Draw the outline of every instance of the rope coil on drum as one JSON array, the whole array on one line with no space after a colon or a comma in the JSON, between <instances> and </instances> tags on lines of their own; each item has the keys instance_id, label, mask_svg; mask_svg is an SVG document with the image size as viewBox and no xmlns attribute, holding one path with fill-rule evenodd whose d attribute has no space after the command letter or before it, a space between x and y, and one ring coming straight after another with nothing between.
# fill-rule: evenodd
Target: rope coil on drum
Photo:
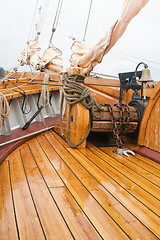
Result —
<instances>
[{"instance_id":1,"label":"rope coil on drum","mask_svg":"<svg viewBox=\"0 0 160 240\"><path fill-rule=\"evenodd\" d=\"M78 144L74 145L71 144L69 139L69 135L71 119L71 114L72 106L78 103L81 103L87 109L91 111L92 115L93 116L100 119L102 117L102 113L104 108L99 104L97 104L96 100L90 95L90 91L86 86L79 84L84 82L84 80L85 76L78 74L73 74L68 76L66 72L63 76L64 84L62 94L61 104L60 113L60 124L61 134L64 135L63 133L62 122L62 113L64 97L69 106L69 112L67 124L66 135L67 141L70 147L75 148L82 144L87 138L89 134L91 127L91 116L89 123L87 131L84 137ZM94 111L96 108L101 113L97 116Z\"/></svg>"},{"instance_id":2,"label":"rope coil on drum","mask_svg":"<svg viewBox=\"0 0 160 240\"><path fill-rule=\"evenodd\" d=\"M0 132L2 129L2 127L4 123L4 120L8 118L9 114L9 105L7 100L5 96L0 92Z\"/></svg>"}]
</instances>

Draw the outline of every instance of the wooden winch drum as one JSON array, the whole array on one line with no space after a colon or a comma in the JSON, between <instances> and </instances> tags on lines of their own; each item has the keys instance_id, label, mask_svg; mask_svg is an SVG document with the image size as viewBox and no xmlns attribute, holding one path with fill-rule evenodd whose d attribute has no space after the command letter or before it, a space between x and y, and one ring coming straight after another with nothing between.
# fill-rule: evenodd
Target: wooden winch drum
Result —
<instances>
[{"instance_id":1,"label":"wooden winch drum","mask_svg":"<svg viewBox=\"0 0 160 240\"><path fill-rule=\"evenodd\" d=\"M91 131L94 132L112 132L114 128L114 124L111 119L111 114L108 109L109 108L105 108L102 116L100 119L98 119L94 117L92 119L92 126ZM127 107L129 107L130 115L129 128L127 129L127 133L133 133L137 130L138 124L138 114L135 108L130 106ZM120 121L121 123L121 116L119 108L115 106L112 106L113 110L116 121L117 126L120 131L121 126ZM125 109L123 113L123 117L125 120L127 116L127 112ZM124 122L123 125L124 129L126 124L127 126L127 122ZM95 111L96 115L98 115L98 111Z\"/></svg>"}]
</instances>

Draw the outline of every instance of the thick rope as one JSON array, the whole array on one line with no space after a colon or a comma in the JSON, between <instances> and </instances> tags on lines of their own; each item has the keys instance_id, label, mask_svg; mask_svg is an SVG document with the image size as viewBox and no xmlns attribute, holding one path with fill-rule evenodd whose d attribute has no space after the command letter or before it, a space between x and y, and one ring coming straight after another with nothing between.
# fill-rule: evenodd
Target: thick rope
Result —
<instances>
[{"instance_id":1,"label":"thick rope","mask_svg":"<svg viewBox=\"0 0 160 240\"><path fill-rule=\"evenodd\" d=\"M2 129L2 127L4 123L4 120L8 118L9 114L9 105L7 100L5 96L0 92L0 132Z\"/></svg>"},{"instance_id":2,"label":"thick rope","mask_svg":"<svg viewBox=\"0 0 160 240\"><path fill-rule=\"evenodd\" d=\"M91 111L92 115L93 116L99 119L102 117L102 113L104 109L101 105L97 104L96 100L90 95L90 90L85 86L78 83L80 83L84 82L84 78L86 78L82 75L76 74L70 75L68 76L66 72L63 77L64 79L63 95L61 103L60 116L60 124L61 134L64 135L63 133L62 122L62 117L63 101L64 97L69 106L69 112L67 126L66 133L67 143L68 143L70 147L75 148L82 144L87 138L89 134L91 127L91 119L90 119L88 127L86 134L82 140L77 144L76 145L72 145L69 140L69 135L71 119L71 114L72 106L78 103L81 103L87 109ZM95 114L95 108L96 109L101 113L98 115Z\"/></svg>"},{"instance_id":3,"label":"thick rope","mask_svg":"<svg viewBox=\"0 0 160 240\"><path fill-rule=\"evenodd\" d=\"M49 86L47 85L43 85L42 88L42 90L40 98L40 106L47 107L45 106L49 105ZM43 83L47 84L49 80L49 74L45 74L44 78Z\"/></svg>"}]
</instances>

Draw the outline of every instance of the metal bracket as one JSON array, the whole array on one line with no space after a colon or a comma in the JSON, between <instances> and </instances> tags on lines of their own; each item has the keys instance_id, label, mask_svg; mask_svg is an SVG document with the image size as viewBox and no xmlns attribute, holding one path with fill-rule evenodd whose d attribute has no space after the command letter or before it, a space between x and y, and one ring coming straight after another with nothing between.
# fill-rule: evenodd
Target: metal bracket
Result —
<instances>
[{"instance_id":1,"label":"metal bracket","mask_svg":"<svg viewBox=\"0 0 160 240\"><path fill-rule=\"evenodd\" d=\"M120 85L120 94L119 101L121 104L122 100L122 91L125 90L126 92L130 89L134 90L136 94L140 89L142 93L143 89L142 85L137 84L135 76L135 72L126 72L124 73L119 73ZM137 71L136 75L140 80L142 73L142 71ZM139 95L138 99L141 99ZM136 97L137 99L137 96Z\"/></svg>"},{"instance_id":2,"label":"metal bracket","mask_svg":"<svg viewBox=\"0 0 160 240\"><path fill-rule=\"evenodd\" d=\"M126 155L124 156L129 157L129 153L130 154L134 156L135 156L135 153L133 151L129 150L127 150L129 149L125 147L123 148L118 148L115 150L113 152L119 155Z\"/></svg>"}]
</instances>

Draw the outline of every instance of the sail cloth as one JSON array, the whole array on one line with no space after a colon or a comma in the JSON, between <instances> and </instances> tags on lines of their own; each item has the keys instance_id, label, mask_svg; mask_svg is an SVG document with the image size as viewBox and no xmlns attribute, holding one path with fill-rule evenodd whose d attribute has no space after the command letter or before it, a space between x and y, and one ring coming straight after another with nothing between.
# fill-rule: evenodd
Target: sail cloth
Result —
<instances>
[{"instance_id":1,"label":"sail cloth","mask_svg":"<svg viewBox=\"0 0 160 240\"><path fill-rule=\"evenodd\" d=\"M86 43L82 42L82 43L75 42L72 46L71 48L74 52L70 60L71 61L71 65L76 67L79 66L83 68L84 69L84 73L90 73L92 70L96 65L96 64L101 62L104 55L108 53L109 51L124 33L129 23L139 12L147 3L150 0L125 0L123 5L122 12L122 13L119 19L114 23L110 29L96 45L92 47L89 47Z\"/></svg>"},{"instance_id":2,"label":"sail cloth","mask_svg":"<svg viewBox=\"0 0 160 240\"><path fill-rule=\"evenodd\" d=\"M19 57L18 60L22 66L26 64L27 65L31 65L36 70L41 70L45 68L52 71L56 73L60 73L62 72L64 63L60 57L62 54L62 53L58 48L52 47L47 48L44 52L42 56L40 56L40 53L41 47L39 42L32 40L31 40L26 43L24 48Z\"/></svg>"}]
</instances>

